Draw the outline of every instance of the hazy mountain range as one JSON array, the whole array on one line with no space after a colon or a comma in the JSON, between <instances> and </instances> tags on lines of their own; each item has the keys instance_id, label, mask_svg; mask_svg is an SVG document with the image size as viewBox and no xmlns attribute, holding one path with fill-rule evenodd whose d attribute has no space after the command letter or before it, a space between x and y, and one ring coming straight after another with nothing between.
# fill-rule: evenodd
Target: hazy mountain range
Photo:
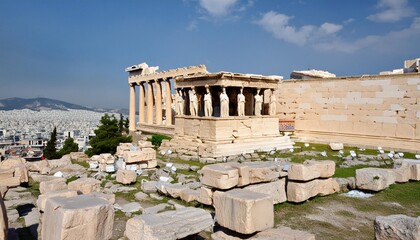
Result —
<instances>
[{"instance_id":1,"label":"hazy mountain range","mask_svg":"<svg viewBox=\"0 0 420 240\"><path fill-rule=\"evenodd\" d=\"M60 110L67 111L72 109L77 110L85 110L99 112L104 112L117 113L128 114L128 109L111 109L95 108L83 106L62 101L54 99L46 98L38 98L32 98L28 99L20 98L9 98L0 100L0 110L15 110L28 109L36 111L45 110Z\"/></svg>"}]
</instances>

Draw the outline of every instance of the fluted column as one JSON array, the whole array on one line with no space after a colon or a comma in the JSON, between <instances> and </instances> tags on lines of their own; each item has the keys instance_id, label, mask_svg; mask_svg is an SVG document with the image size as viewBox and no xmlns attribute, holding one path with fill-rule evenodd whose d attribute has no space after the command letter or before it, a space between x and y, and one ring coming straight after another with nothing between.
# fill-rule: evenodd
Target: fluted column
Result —
<instances>
[{"instance_id":1,"label":"fluted column","mask_svg":"<svg viewBox=\"0 0 420 240\"><path fill-rule=\"evenodd\" d=\"M156 94L155 98L156 106L156 123L157 125L161 125L162 123L162 89L161 82L157 80L155 81L156 89Z\"/></svg>"},{"instance_id":2,"label":"fluted column","mask_svg":"<svg viewBox=\"0 0 420 240\"><path fill-rule=\"evenodd\" d=\"M147 89L147 123L149 124L153 124L153 86L151 82L150 81L146 84L148 84Z\"/></svg>"},{"instance_id":3,"label":"fluted column","mask_svg":"<svg viewBox=\"0 0 420 240\"><path fill-rule=\"evenodd\" d=\"M140 83L139 86L139 124L145 123L145 113L146 115L145 108L145 96L144 87L143 83Z\"/></svg>"},{"instance_id":4,"label":"fluted column","mask_svg":"<svg viewBox=\"0 0 420 240\"><path fill-rule=\"evenodd\" d=\"M132 84L130 86L130 95L129 112L129 129L130 131L134 131L136 130L135 115L136 117L135 108L135 86L136 85Z\"/></svg>"},{"instance_id":5,"label":"fluted column","mask_svg":"<svg viewBox=\"0 0 420 240\"><path fill-rule=\"evenodd\" d=\"M170 81L169 79L164 81L165 82L166 94L166 126L171 126L172 124L172 101L171 90Z\"/></svg>"}]
</instances>

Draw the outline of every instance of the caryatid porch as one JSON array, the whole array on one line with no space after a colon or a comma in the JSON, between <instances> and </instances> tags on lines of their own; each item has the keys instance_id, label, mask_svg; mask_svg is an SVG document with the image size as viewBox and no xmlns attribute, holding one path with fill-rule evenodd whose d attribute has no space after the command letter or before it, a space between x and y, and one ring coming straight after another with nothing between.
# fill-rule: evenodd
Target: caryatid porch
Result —
<instances>
[{"instance_id":1,"label":"caryatid porch","mask_svg":"<svg viewBox=\"0 0 420 240\"><path fill-rule=\"evenodd\" d=\"M158 67L150 67L145 63L132 66L125 70L129 73L128 82L130 89L129 120L129 131L142 130L162 133L173 134L174 126L172 104L172 98L171 89L173 89L173 79L176 77L200 73L207 73L206 66L202 65L157 72ZM139 92L138 101L138 110L139 114L138 125L136 122L136 86Z\"/></svg>"}]
</instances>

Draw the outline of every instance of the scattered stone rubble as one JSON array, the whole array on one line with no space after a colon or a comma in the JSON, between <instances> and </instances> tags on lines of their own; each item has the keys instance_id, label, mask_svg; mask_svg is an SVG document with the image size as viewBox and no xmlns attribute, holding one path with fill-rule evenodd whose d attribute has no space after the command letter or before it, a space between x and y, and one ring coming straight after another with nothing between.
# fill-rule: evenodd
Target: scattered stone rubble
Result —
<instances>
[{"instance_id":1,"label":"scattered stone rubble","mask_svg":"<svg viewBox=\"0 0 420 240\"><path fill-rule=\"evenodd\" d=\"M379 216L375 218L374 225L375 239L378 240L398 239L411 240L416 240L420 239L420 217L415 218L413 217L409 217L404 215L398 214L399 215Z\"/></svg>"}]
</instances>

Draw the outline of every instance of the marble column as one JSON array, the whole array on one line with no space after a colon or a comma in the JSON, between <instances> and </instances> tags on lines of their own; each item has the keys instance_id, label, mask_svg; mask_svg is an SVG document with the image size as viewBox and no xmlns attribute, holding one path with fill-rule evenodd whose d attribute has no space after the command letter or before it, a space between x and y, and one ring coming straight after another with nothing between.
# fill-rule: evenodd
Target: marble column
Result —
<instances>
[{"instance_id":1,"label":"marble column","mask_svg":"<svg viewBox=\"0 0 420 240\"><path fill-rule=\"evenodd\" d=\"M131 84L130 87L130 95L129 112L129 130L131 131L135 131L136 129L135 116L136 118L135 105L135 84Z\"/></svg>"},{"instance_id":2,"label":"marble column","mask_svg":"<svg viewBox=\"0 0 420 240\"><path fill-rule=\"evenodd\" d=\"M160 81L158 80L155 81L156 89L156 94L155 98L156 106L156 123L157 125L161 125L162 123L162 86Z\"/></svg>"},{"instance_id":3,"label":"marble column","mask_svg":"<svg viewBox=\"0 0 420 240\"><path fill-rule=\"evenodd\" d=\"M169 79L164 81L165 82L166 94L166 126L171 126L172 124L172 101L171 90L170 81Z\"/></svg>"},{"instance_id":4,"label":"marble column","mask_svg":"<svg viewBox=\"0 0 420 240\"><path fill-rule=\"evenodd\" d=\"M143 83L140 83L139 86L139 124L141 124L145 123L145 116L146 112L145 111L145 96L144 87Z\"/></svg>"},{"instance_id":5,"label":"marble column","mask_svg":"<svg viewBox=\"0 0 420 240\"><path fill-rule=\"evenodd\" d=\"M153 124L153 87L152 82L149 81L147 84L148 85L147 88L147 124Z\"/></svg>"}]
</instances>

